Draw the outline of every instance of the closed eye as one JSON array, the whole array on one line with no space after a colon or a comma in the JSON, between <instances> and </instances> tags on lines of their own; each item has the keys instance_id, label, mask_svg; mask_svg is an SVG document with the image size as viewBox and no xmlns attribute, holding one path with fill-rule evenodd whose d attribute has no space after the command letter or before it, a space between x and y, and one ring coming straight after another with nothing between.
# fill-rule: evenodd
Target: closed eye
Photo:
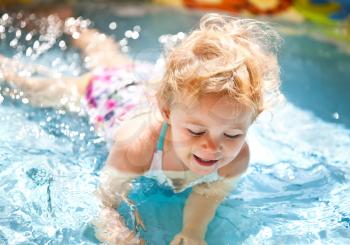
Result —
<instances>
[{"instance_id":1,"label":"closed eye","mask_svg":"<svg viewBox=\"0 0 350 245\"><path fill-rule=\"evenodd\" d=\"M194 136L200 136L204 134L206 132L204 131L196 132L189 129L187 129L189 133L193 135Z\"/></svg>"},{"instance_id":2,"label":"closed eye","mask_svg":"<svg viewBox=\"0 0 350 245\"><path fill-rule=\"evenodd\" d=\"M225 136L231 139L234 139L240 137L242 134L233 135L225 134L224 133Z\"/></svg>"}]
</instances>

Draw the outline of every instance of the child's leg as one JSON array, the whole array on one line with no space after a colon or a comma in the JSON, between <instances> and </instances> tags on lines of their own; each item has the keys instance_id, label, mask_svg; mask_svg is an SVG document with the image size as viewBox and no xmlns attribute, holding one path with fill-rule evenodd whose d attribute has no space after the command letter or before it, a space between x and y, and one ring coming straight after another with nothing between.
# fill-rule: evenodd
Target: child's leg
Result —
<instances>
[{"instance_id":1,"label":"child's leg","mask_svg":"<svg viewBox=\"0 0 350 245\"><path fill-rule=\"evenodd\" d=\"M52 8L47 8L34 11L39 17L54 15L60 19L64 24L64 32L71 36L72 36L72 45L81 50L86 59L87 67L91 69L98 67L108 68L128 63L131 63L131 59L126 55L122 53L117 42L113 38L102 33L95 29L91 29L80 26L81 20L72 18L74 15L73 9L69 6L65 5L59 5Z\"/></svg>"},{"instance_id":2,"label":"child's leg","mask_svg":"<svg viewBox=\"0 0 350 245\"><path fill-rule=\"evenodd\" d=\"M65 77L55 76L55 72L47 68L38 65L30 67L15 60L7 58L1 55L0 56L0 78L8 82L13 85L24 93L24 96L28 98L30 103L37 106L48 107L66 107L72 110L77 110L80 102L81 97L85 94L86 87L91 76L90 73L85 74L79 77ZM44 73L45 77L33 77L29 74L26 74L26 70L30 73Z\"/></svg>"},{"instance_id":3,"label":"child's leg","mask_svg":"<svg viewBox=\"0 0 350 245\"><path fill-rule=\"evenodd\" d=\"M99 67L108 68L130 63L133 62L126 54L122 53L117 42L113 38L102 33L95 29L91 29L80 26L82 20L76 20L72 18L74 14L73 10L70 6L64 5L58 5L53 7L48 7L36 9L32 9L31 12L35 13L39 17L43 17L53 15L62 21L64 32L71 36L72 36L72 45L80 49L85 57L86 64L89 69L93 69Z\"/></svg>"},{"instance_id":4,"label":"child's leg","mask_svg":"<svg viewBox=\"0 0 350 245\"><path fill-rule=\"evenodd\" d=\"M129 64L133 61L126 55L121 52L118 44L113 38L101 33L94 29L86 29L81 31L78 37L72 39L72 44L76 47L82 50L82 52L86 58L85 60L88 68L92 69L98 67L102 67L106 68L118 66L125 64Z\"/></svg>"},{"instance_id":5,"label":"child's leg","mask_svg":"<svg viewBox=\"0 0 350 245\"><path fill-rule=\"evenodd\" d=\"M33 77L26 75L20 74L20 71L26 70L27 66L15 60L9 59L0 54L0 77L13 84L25 93L33 105L39 105L45 107L52 107L63 106L68 107L67 101L74 102L77 106L81 96L85 95L86 88L91 77L90 72L79 77L62 77L52 76L55 72L41 66L31 66L36 70L44 71L46 78L42 77ZM112 38L100 33L96 30L92 29L82 29L78 37L72 38L72 44L82 50L83 54L86 56L86 60L89 68L103 67L106 68L131 63L131 59L121 52L117 43ZM69 33L74 27L68 25L69 21L65 21L65 31ZM63 10L63 13L57 17L65 16L71 12ZM47 14L51 14L48 10Z\"/></svg>"}]
</instances>

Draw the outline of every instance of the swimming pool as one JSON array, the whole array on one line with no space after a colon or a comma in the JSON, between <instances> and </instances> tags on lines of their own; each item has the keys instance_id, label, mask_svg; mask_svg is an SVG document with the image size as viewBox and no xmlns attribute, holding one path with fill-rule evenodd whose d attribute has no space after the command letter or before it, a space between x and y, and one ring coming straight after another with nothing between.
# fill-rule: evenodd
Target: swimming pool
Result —
<instances>
[{"instance_id":1,"label":"swimming pool","mask_svg":"<svg viewBox=\"0 0 350 245\"><path fill-rule=\"evenodd\" d=\"M209 245L246 244L350 244L350 119L349 98L350 56L333 45L303 36L286 36L280 55L283 83L282 88L287 101L271 114L267 113L254 125L249 134L252 156L250 168L235 190L220 207L209 229L206 239ZM67 113L62 110L32 108L18 94L1 85L0 126L0 244L98 244L89 222L97 211L97 203L93 194L98 182L98 175L107 155L106 145L93 131L85 117ZM77 12L92 19L96 27L119 38L128 30L141 29L138 40L128 39L129 52L134 57L153 61L157 58L161 46L157 38L164 34L176 34L190 29L199 19L201 13L151 7L130 7L98 4L78 6ZM148 229L142 235L149 244L166 245L180 229L182 208L188 192L177 195L157 186L153 181L141 178L135 184L136 191L130 194L137 205ZM38 57L37 62L54 67L67 74L79 74L84 68L79 65L81 61L78 52L67 45L66 49L58 43ZM27 41L22 33L18 45L10 45L17 32L8 30L7 35L1 40L0 51L6 54L25 53L20 44L34 45L35 39ZM132 224L127 207L123 206L122 211ZM118 26L115 31L110 24L115 21Z\"/></svg>"}]
</instances>

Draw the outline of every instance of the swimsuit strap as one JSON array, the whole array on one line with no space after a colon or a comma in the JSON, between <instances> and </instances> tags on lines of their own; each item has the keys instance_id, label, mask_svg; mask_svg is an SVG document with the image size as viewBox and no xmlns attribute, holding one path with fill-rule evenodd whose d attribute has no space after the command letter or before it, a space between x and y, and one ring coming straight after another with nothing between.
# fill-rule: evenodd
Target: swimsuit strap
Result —
<instances>
[{"instance_id":1,"label":"swimsuit strap","mask_svg":"<svg viewBox=\"0 0 350 245\"><path fill-rule=\"evenodd\" d=\"M162 126L159 137L157 144L157 151L162 151L163 149L165 138L166 133L168 126L168 124L164 122L163 121Z\"/></svg>"},{"instance_id":2,"label":"swimsuit strap","mask_svg":"<svg viewBox=\"0 0 350 245\"><path fill-rule=\"evenodd\" d=\"M168 124L164 122L163 121L162 126L157 143L157 147L155 152L154 153L153 157L149 171L160 171L163 176L162 175L162 179L165 179L165 176L162 171L162 161L163 149L165 138L166 133L168 126Z\"/></svg>"}]
</instances>

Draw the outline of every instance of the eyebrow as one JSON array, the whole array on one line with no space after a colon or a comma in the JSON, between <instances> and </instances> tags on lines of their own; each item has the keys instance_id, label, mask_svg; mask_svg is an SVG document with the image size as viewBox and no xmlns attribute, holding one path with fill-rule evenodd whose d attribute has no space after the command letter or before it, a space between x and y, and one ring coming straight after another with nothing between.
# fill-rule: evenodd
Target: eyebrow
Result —
<instances>
[{"instance_id":1,"label":"eyebrow","mask_svg":"<svg viewBox=\"0 0 350 245\"><path fill-rule=\"evenodd\" d=\"M245 131L243 132L247 131L247 128L241 124L234 124L236 125L231 125L229 126L229 130L238 130L236 129L240 130ZM193 120L189 120L184 123L189 124L193 124L194 126L198 126L206 128L207 126L199 121Z\"/></svg>"}]
</instances>

